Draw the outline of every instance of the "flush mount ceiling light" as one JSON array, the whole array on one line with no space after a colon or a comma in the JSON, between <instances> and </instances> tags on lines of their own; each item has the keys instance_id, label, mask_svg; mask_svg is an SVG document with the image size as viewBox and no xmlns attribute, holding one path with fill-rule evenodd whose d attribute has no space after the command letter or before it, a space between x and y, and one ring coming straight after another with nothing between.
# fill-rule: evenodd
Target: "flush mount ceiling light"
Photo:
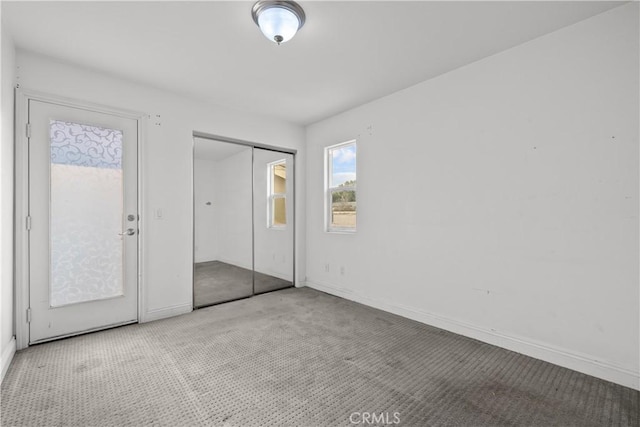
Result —
<instances>
[{"instance_id":1,"label":"flush mount ceiling light","mask_svg":"<svg viewBox=\"0 0 640 427\"><path fill-rule=\"evenodd\" d=\"M300 5L293 1L282 1L260 0L253 5L252 12L253 21L258 25L265 37L279 45L291 39L304 24L305 20L305 15L304 11Z\"/></svg>"}]
</instances>

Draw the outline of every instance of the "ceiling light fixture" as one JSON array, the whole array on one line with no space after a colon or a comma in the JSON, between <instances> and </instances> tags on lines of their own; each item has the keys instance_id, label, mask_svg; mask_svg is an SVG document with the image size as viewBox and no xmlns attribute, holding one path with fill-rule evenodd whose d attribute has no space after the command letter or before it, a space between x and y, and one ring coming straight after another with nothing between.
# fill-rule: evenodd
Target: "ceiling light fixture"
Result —
<instances>
[{"instance_id":1,"label":"ceiling light fixture","mask_svg":"<svg viewBox=\"0 0 640 427\"><path fill-rule=\"evenodd\" d=\"M252 18L266 37L279 45L290 40L305 23L305 15L304 11L300 5L293 1L283 0L285 1L261 0L254 4L252 11Z\"/></svg>"}]
</instances>

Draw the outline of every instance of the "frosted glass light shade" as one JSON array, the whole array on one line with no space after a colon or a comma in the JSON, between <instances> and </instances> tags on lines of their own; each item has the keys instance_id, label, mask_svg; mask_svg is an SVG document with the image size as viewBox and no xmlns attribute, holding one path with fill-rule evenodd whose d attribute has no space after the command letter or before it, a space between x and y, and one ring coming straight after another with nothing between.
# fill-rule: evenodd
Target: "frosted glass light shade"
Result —
<instances>
[{"instance_id":1,"label":"frosted glass light shade","mask_svg":"<svg viewBox=\"0 0 640 427\"><path fill-rule=\"evenodd\" d=\"M303 9L296 2L289 0L260 0L254 4L252 11L252 17L263 33L268 39L278 44L284 43L291 39L304 24L306 16Z\"/></svg>"},{"instance_id":2,"label":"frosted glass light shade","mask_svg":"<svg viewBox=\"0 0 640 427\"><path fill-rule=\"evenodd\" d=\"M272 7L262 11L258 18L258 24L263 34L269 39L279 44L286 42L292 38L296 33L300 24L296 15L288 9L277 7Z\"/></svg>"}]
</instances>

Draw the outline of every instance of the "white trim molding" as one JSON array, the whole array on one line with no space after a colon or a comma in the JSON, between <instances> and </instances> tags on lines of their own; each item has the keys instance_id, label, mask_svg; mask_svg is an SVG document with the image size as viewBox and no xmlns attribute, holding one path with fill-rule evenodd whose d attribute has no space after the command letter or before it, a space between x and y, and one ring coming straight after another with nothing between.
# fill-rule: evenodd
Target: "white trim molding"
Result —
<instances>
[{"instance_id":1,"label":"white trim molding","mask_svg":"<svg viewBox=\"0 0 640 427\"><path fill-rule=\"evenodd\" d=\"M161 308L157 309L152 309L148 311L141 316L140 323L144 323L180 315L189 313L193 311L192 302L181 304Z\"/></svg>"},{"instance_id":2,"label":"white trim molding","mask_svg":"<svg viewBox=\"0 0 640 427\"><path fill-rule=\"evenodd\" d=\"M311 288L407 318L461 335L468 337L547 362L640 391L640 373L628 369L595 359L586 355L568 351L545 343L541 343L528 339L509 335L469 324L404 305L391 303L367 297L357 292L333 285L307 279L305 285Z\"/></svg>"},{"instance_id":3,"label":"white trim molding","mask_svg":"<svg viewBox=\"0 0 640 427\"><path fill-rule=\"evenodd\" d=\"M1 368L0 383L3 381L11 363L16 352L16 340L13 336L3 351L1 357Z\"/></svg>"},{"instance_id":4,"label":"white trim molding","mask_svg":"<svg viewBox=\"0 0 640 427\"><path fill-rule=\"evenodd\" d=\"M28 234L25 221L29 211L28 198L28 139L25 133L26 126L28 122L28 112L29 94L20 89L16 89L15 98L15 128L14 177L14 209L15 221L14 256L15 268L14 272L15 288L15 303L14 307L16 342L17 349L21 350L28 347L29 339L29 328L26 312L29 306L29 271L28 258L29 245Z\"/></svg>"}]
</instances>

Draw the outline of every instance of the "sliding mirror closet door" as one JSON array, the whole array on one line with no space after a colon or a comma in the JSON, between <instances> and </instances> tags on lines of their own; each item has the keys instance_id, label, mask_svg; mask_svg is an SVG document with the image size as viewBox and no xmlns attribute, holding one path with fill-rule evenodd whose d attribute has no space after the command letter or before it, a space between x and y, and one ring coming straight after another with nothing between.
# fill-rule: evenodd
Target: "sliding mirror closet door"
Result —
<instances>
[{"instance_id":1,"label":"sliding mirror closet door","mask_svg":"<svg viewBox=\"0 0 640 427\"><path fill-rule=\"evenodd\" d=\"M257 294L293 286L294 268L294 184L293 180L294 172L294 162L293 155L258 148L254 148L253 176L254 182L254 293Z\"/></svg>"},{"instance_id":2,"label":"sliding mirror closet door","mask_svg":"<svg viewBox=\"0 0 640 427\"><path fill-rule=\"evenodd\" d=\"M253 292L252 179L252 147L227 143L206 139L195 138L194 145L194 307L200 307L251 296Z\"/></svg>"}]
</instances>

